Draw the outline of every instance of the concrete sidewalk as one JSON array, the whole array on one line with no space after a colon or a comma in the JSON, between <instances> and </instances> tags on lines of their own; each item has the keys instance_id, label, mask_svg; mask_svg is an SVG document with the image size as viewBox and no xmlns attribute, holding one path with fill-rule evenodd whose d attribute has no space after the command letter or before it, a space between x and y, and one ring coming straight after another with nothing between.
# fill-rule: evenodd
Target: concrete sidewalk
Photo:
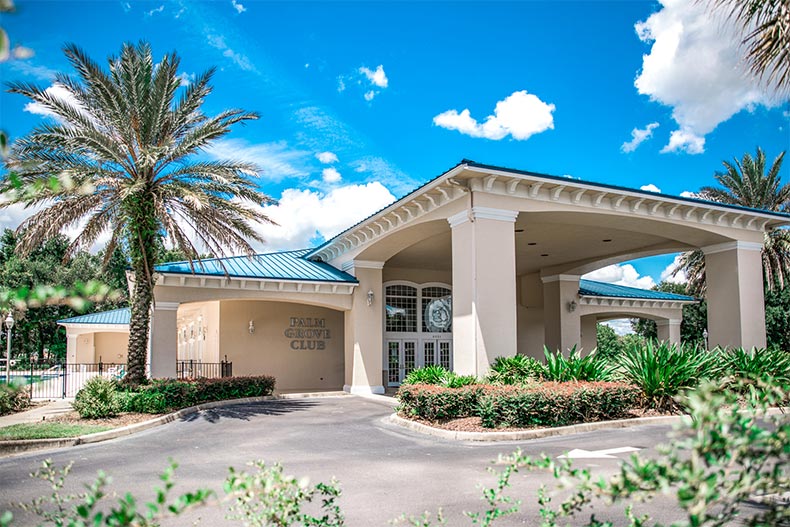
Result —
<instances>
[{"instance_id":1,"label":"concrete sidewalk","mask_svg":"<svg viewBox=\"0 0 790 527\"><path fill-rule=\"evenodd\" d=\"M66 413L72 410L71 404L73 399L57 399L37 406L29 410L24 411L3 416L0 416L0 428L16 424L25 423L34 423L46 420L54 416Z\"/></svg>"}]
</instances>

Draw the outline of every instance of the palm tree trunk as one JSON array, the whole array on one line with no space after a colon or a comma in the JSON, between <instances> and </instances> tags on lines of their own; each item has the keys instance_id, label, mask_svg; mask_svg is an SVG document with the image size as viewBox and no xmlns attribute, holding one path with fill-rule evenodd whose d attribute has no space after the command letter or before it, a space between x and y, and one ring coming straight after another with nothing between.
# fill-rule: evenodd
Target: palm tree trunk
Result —
<instances>
[{"instance_id":1,"label":"palm tree trunk","mask_svg":"<svg viewBox=\"0 0 790 527\"><path fill-rule=\"evenodd\" d=\"M127 384L136 385L145 382L146 376L146 365L148 353L148 346L150 323L150 311L153 299L152 284L146 278L144 266L139 262L133 266L135 274L134 290L130 305L130 328L128 348L127 373L124 380Z\"/></svg>"}]
</instances>

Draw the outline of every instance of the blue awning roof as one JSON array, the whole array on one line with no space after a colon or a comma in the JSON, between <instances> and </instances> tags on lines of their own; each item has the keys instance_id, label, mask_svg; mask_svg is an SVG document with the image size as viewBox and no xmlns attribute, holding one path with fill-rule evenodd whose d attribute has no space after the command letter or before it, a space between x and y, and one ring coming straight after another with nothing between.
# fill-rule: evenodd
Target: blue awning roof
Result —
<instances>
[{"instance_id":1,"label":"blue awning roof","mask_svg":"<svg viewBox=\"0 0 790 527\"><path fill-rule=\"evenodd\" d=\"M249 257L245 256L205 259L200 262L193 262L194 272L188 262L173 262L161 264L155 267L156 272L161 273L190 274L216 276L226 276L238 278L307 281L358 283L356 278L326 263L308 260L304 257L311 249L260 254Z\"/></svg>"},{"instance_id":2,"label":"blue awning roof","mask_svg":"<svg viewBox=\"0 0 790 527\"><path fill-rule=\"evenodd\" d=\"M580 282L579 294L583 296L593 296L642 299L695 302L697 300L690 296L676 294L630 287L625 286L582 279Z\"/></svg>"},{"instance_id":3,"label":"blue awning roof","mask_svg":"<svg viewBox=\"0 0 790 527\"><path fill-rule=\"evenodd\" d=\"M85 324L108 325L128 325L130 321L130 308L122 308L109 311L99 312L58 320L58 324Z\"/></svg>"}]
</instances>

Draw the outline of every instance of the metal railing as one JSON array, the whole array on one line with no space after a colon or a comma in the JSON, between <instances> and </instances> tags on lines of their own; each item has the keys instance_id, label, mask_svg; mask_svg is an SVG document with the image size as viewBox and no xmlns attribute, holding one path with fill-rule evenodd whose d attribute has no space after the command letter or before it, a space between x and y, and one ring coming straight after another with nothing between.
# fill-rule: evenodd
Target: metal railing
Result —
<instances>
[{"instance_id":1,"label":"metal railing","mask_svg":"<svg viewBox=\"0 0 790 527\"><path fill-rule=\"evenodd\" d=\"M218 363L210 363L194 360L177 360L176 378L180 379L201 378L219 378L232 377L232 362L225 360Z\"/></svg>"},{"instance_id":2,"label":"metal railing","mask_svg":"<svg viewBox=\"0 0 790 527\"><path fill-rule=\"evenodd\" d=\"M104 363L100 361L96 363L55 363L43 364L32 362L23 368L12 368L10 373L11 383L29 386L31 399L50 399L74 397L89 379L99 376L109 379L121 379L126 373L126 364Z\"/></svg>"}]
</instances>

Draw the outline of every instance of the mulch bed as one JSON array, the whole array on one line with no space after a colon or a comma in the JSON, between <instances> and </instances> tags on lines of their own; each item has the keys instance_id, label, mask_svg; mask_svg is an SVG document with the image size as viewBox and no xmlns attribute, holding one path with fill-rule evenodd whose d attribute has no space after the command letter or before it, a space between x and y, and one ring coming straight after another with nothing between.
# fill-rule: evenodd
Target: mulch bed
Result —
<instances>
[{"instance_id":1,"label":"mulch bed","mask_svg":"<svg viewBox=\"0 0 790 527\"><path fill-rule=\"evenodd\" d=\"M134 424L152 419L159 416L155 415L142 413L123 413L113 418L97 419L82 419L76 411L72 411L65 413L50 417L46 420L53 422L71 423L75 424L96 425L109 426L114 428L118 428Z\"/></svg>"},{"instance_id":2,"label":"mulch bed","mask_svg":"<svg viewBox=\"0 0 790 527\"><path fill-rule=\"evenodd\" d=\"M422 418L408 416L402 413L398 413L400 417L414 421L432 427L450 431L469 432L499 432L506 431L510 432L531 430L548 427L543 426L539 426L523 428L517 427L495 428L486 428L482 426L480 417L473 417L459 418L437 421L433 422ZM652 409L635 409L630 411L624 419L647 417L653 417L677 415L672 413L662 412Z\"/></svg>"}]
</instances>

